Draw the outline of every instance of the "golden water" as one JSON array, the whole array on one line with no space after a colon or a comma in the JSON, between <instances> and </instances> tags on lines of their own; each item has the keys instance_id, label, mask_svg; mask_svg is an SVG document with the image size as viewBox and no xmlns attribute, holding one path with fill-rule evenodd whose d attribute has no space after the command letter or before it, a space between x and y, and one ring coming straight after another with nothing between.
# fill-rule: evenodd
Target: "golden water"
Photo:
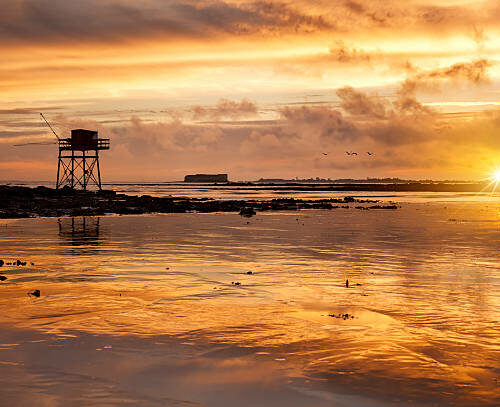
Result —
<instances>
[{"instance_id":1,"label":"golden water","mask_svg":"<svg viewBox=\"0 0 500 407\"><path fill-rule=\"evenodd\" d=\"M99 390L99 395L75 401L76 405L124 405L168 405L172 399L211 405L234 405L236 396L227 389L239 389L238 405L382 405L440 405L500 406L500 204L464 203L409 203L395 211L336 210L266 213L247 219L234 214L186 214L47 219L0 220L0 257L5 261L28 260L27 267L3 265L0 274L9 278L0 285L0 377L0 383L10 400L43 400L43 405L65 405L68 388L88 389L86 384L66 383L68 373L96 377L101 386L107 379L111 386ZM99 368L83 367L78 351ZM116 392L133 381L134 395ZM49 352L50 358L40 362L35 352ZM41 291L40 299L26 295L35 288ZM166 354L177 363L167 370ZM19 388L19 380L31 383L27 388ZM331 315L348 314L354 318L336 318ZM261 398L252 398L255 388L260 390ZM288 400L292 392L304 396ZM188 369L187 377L177 373Z\"/></svg>"}]
</instances>

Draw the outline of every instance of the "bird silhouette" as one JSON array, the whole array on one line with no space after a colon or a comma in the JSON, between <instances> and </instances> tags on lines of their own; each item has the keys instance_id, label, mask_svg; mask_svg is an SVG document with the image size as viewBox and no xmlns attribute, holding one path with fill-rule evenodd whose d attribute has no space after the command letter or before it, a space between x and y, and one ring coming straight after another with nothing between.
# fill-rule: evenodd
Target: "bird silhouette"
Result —
<instances>
[{"instance_id":1,"label":"bird silhouette","mask_svg":"<svg viewBox=\"0 0 500 407\"><path fill-rule=\"evenodd\" d=\"M351 153L347 151L346 152L345 151L346 155L351 155Z\"/></svg>"},{"instance_id":2,"label":"bird silhouette","mask_svg":"<svg viewBox=\"0 0 500 407\"><path fill-rule=\"evenodd\" d=\"M326 156L329 154L327 153L323 153L325 152L321 153Z\"/></svg>"},{"instance_id":3,"label":"bird silhouette","mask_svg":"<svg viewBox=\"0 0 500 407\"><path fill-rule=\"evenodd\" d=\"M358 153L356 152L351 152L351 155L358 155Z\"/></svg>"},{"instance_id":4,"label":"bird silhouette","mask_svg":"<svg viewBox=\"0 0 500 407\"><path fill-rule=\"evenodd\" d=\"M368 152L366 153L370 156L374 154L372 152Z\"/></svg>"}]
</instances>

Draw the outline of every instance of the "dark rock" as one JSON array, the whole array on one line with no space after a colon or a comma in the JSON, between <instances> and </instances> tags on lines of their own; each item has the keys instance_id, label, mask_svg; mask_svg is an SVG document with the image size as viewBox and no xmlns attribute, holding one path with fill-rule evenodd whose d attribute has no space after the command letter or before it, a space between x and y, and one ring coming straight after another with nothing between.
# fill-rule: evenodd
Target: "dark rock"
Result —
<instances>
[{"instance_id":1,"label":"dark rock","mask_svg":"<svg viewBox=\"0 0 500 407\"><path fill-rule=\"evenodd\" d=\"M31 295L36 297L40 297L41 293L40 294L40 290L37 289L32 292L28 293L28 295Z\"/></svg>"},{"instance_id":2,"label":"dark rock","mask_svg":"<svg viewBox=\"0 0 500 407\"><path fill-rule=\"evenodd\" d=\"M4 281L8 278L7 277L0 275L0 281Z\"/></svg>"},{"instance_id":3,"label":"dark rock","mask_svg":"<svg viewBox=\"0 0 500 407\"><path fill-rule=\"evenodd\" d=\"M386 206L380 205L373 205L375 206L370 206L369 209L387 209L394 210L398 208L397 205L384 205Z\"/></svg>"},{"instance_id":4,"label":"dark rock","mask_svg":"<svg viewBox=\"0 0 500 407\"><path fill-rule=\"evenodd\" d=\"M251 207L245 207L241 209L239 213L241 216L250 217L256 215L256 211Z\"/></svg>"},{"instance_id":5,"label":"dark rock","mask_svg":"<svg viewBox=\"0 0 500 407\"><path fill-rule=\"evenodd\" d=\"M2 260L0 260L0 266L1 268L4 264L4 261Z\"/></svg>"},{"instance_id":6,"label":"dark rock","mask_svg":"<svg viewBox=\"0 0 500 407\"><path fill-rule=\"evenodd\" d=\"M31 188L0 185L0 218L27 218L37 216L51 217L68 216L94 216L112 213L119 214L171 213L200 212L204 213L221 212L239 212L241 216L252 217L259 211L274 211L310 209L330 210L336 207L332 203L343 204L342 208L348 209L351 202L364 203L374 203L378 201L357 200L352 197L308 200L303 199L285 198L266 200L218 200L203 198L154 197L149 195L135 196L117 193L113 191L88 191L74 190L66 186L61 189L54 189L43 187ZM397 205L372 205L369 209L397 209Z\"/></svg>"},{"instance_id":7,"label":"dark rock","mask_svg":"<svg viewBox=\"0 0 500 407\"><path fill-rule=\"evenodd\" d=\"M254 273L251 271L247 271L246 273L247 275L251 275Z\"/></svg>"}]
</instances>

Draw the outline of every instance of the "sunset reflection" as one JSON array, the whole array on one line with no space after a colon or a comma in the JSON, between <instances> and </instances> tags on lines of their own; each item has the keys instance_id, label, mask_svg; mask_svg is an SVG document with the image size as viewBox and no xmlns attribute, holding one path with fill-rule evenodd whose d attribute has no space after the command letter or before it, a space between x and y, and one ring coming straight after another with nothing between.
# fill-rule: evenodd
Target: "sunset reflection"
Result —
<instances>
[{"instance_id":1,"label":"sunset reflection","mask_svg":"<svg viewBox=\"0 0 500 407\"><path fill-rule=\"evenodd\" d=\"M461 400L456 405L487 405L500 398L498 387L500 299L498 256L500 206L459 203L453 204L408 204L396 213L311 211L259 215L246 224L245 218L229 214L197 214L61 219L21 220L7 223L0 232L6 254L34 260L35 266L4 268L10 279L2 283L3 325L51 335L44 340L51 342L72 333L85 338L122 337L132 341L152 340L158 342L154 349L185 342L197 363L203 363L204 357L223 348L230 375L204 377L202 387L219 380L227 385L247 386L234 371L242 368L248 380L249 366L283 372L270 381L286 378L302 389L317 386L327 392L342 392L347 387L366 397L424 402ZM38 299L26 297L26 291L39 288L43 295ZM72 256L60 251L60 239L70 244ZM16 240L8 239L12 229L18 231ZM40 240L46 242L34 252L30 251ZM98 235L103 227L112 240ZM115 353L114 347L100 352ZM419 213L418 222L411 214ZM348 277L351 287L344 287Z\"/></svg>"}]
</instances>

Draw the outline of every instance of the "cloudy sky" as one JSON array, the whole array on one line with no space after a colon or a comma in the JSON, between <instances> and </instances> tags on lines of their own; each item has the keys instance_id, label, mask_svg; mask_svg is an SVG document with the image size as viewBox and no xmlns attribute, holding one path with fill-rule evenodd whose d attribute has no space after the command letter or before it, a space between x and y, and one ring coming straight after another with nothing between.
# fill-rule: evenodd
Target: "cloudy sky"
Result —
<instances>
[{"instance_id":1,"label":"cloudy sky","mask_svg":"<svg viewBox=\"0 0 500 407\"><path fill-rule=\"evenodd\" d=\"M334 178L397 177L417 179L478 179L488 176L500 163L500 25L500 5L499 1L433 0L285 0L279 1L207 0L0 0L0 93L0 180L53 180L55 176L57 145L14 146L22 143L52 141L50 130L40 121L39 112L44 112L62 137L68 137L70 128L97 129L102 137L111 137L112 149L102 154L103 180L157 181L178 180L188 173L228 172L233 180L250 180L262 177L326 177ZM345 151L358 151L358 156L346 155Z\"/></svg>"}]
</instances>

